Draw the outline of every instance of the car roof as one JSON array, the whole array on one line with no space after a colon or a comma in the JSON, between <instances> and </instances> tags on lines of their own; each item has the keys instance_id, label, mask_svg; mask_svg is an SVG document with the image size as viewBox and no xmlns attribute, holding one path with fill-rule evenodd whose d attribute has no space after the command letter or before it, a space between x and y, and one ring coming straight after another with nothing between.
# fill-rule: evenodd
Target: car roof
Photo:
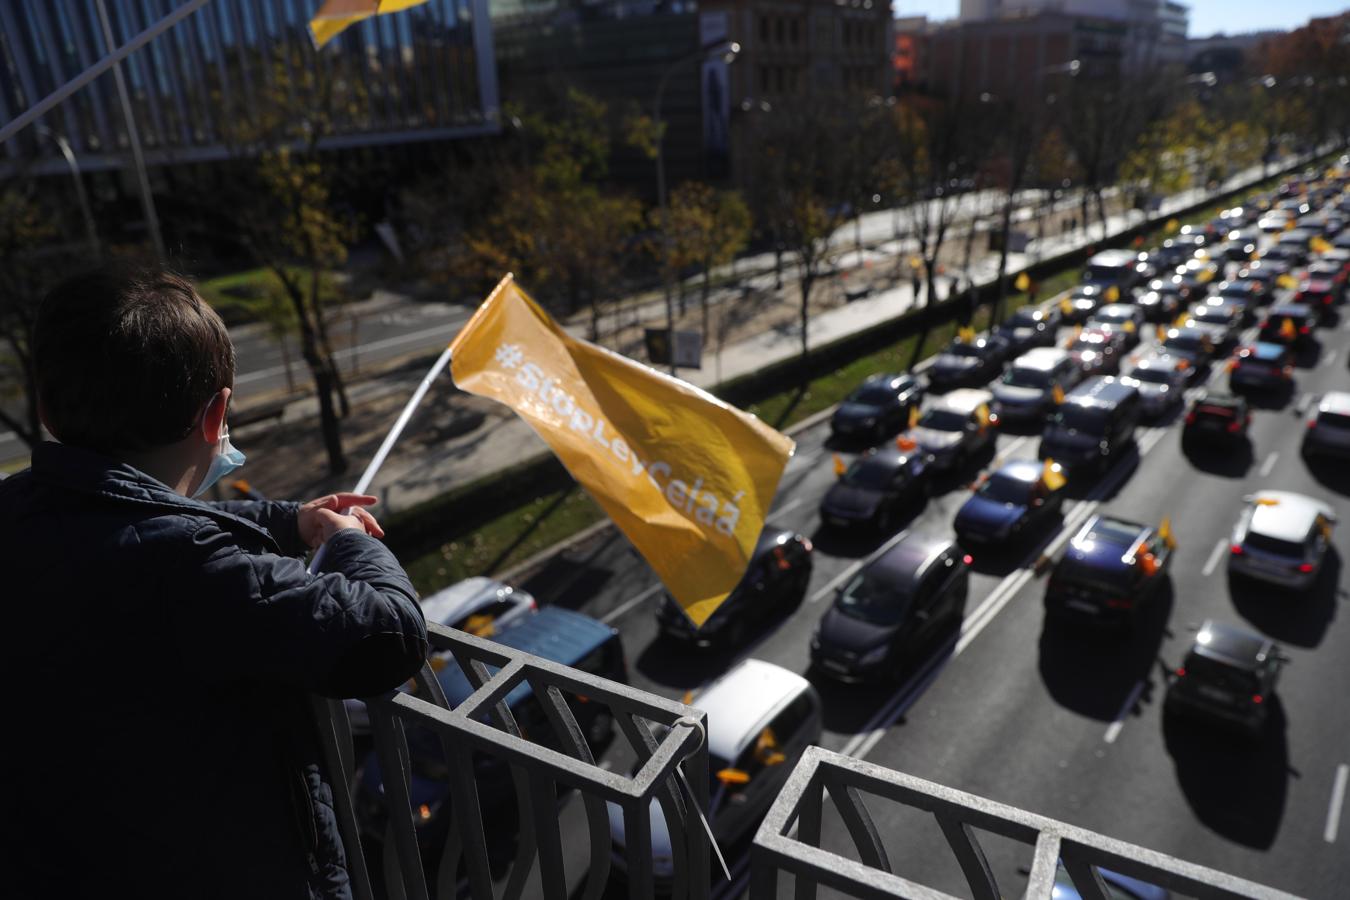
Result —
<instances>
[{"instance_id":1,"label":"car roof","mask_svg":"<svg viewBox=\"0 0 1350 900\"><path fill-rule=\"evenodd\" d=\"M1249 355L1259 360L1271 361L1280 359L1290 354L1289 348L1282 344L1258 341L1244 349L1249 351Z\"/></svg>"},{"instance_id":2,"label":"car roof","mask_svg":"<svg viewBox=\"0 0 1350 900\"><path fill-rule=\"evenodd\" d=\"M1245 405L1245 399L1232 394L1215 391L1201 393L1195 398L1194 405L1198 407L1203 405L1230 408L1235 408Z\"/></svg>"},{"instance_id":3,"label":"car roof","mask_svg":"<svg viewBox=\"0 0 1350 900\"><path fill-rule=\"evenodd\" d=\"M1162 353L1155 353L1138 359L1133 365L1132 370L1142 369L1147 370L1163 370L1171 372L1175 372L1189 367L1189 363L1173 355Z\"/></svg>"},{"instance_id":4,"label":"car roof","mask_svg":"<svg viewBox=\"0 0 1350 900\"><path fill-rule=\"evenodd\" d=\"M894 443L889 443L870 449L855 459L857 463L870 465L891 470L903 468L917 454L900 450Z\"/></svg>"},{"instance_id":5,"label":"car roof","mask_svg":"<svg viewBox=\"0 0 1350 900\"><path fill-rule=\"evenodd\" d=\"M1012 364L1016 368L1047 370L1052 369L1069 357L1065 349L1054 347L1037 347L1028 350L1016 358Z\"/></svg>"},{"instance_id":6,"label":"car roof","mask_svg":"<svg viewBox=\"0 0 1350 900\"><path fill-rule=\"evenodd\" d=\"M747 744L756 737L767 720L810 688L809 682L800 675L779 666L758 659L746 659L716 680L694 699L692 705L706 713L708 718L708 749L711 754L727 761L734 761Z\"/></svg>"},{"instance_id":7,"label":"car roof","mask_svg":"<svg viewBox=\"0 0 1350 900\"><path fill-rule=\"evenodd\" d=\"M1315 499L1294 492L1269 490L1258 492L1252 496L1253 511L1248 530L1274 539L1297 543L1301 543L1307 536L1318 516L1327 514L1331 511L1327 505Z\"/></svg>"},{"instance_id":8,"label":"car roof","mask_svg":"<svg viewBox=\"0 0 1350 900\"><path fill-rule=\"evenodd\" d=\"M1132 566L1134 562L1132 551L1149 532L1149 527L1127 520L1100 513L1090 518L1070 541L1064 559L1093 567L1123 570Z\"/></svg>"},{"instance_id":9,"label":"car roof","mask_svg":"<svg viewBox=\"0 0 1350 900\"><path fill-rule=\"evenodd\" d=\"M752 555L757 558L768 552L774 547L786 543L796 536L791 529L784 529L771 526L766 526L761 532Z\"/></svg>"},{"instance_id":10,"label":"car roof","mask_svg":"<svg viewBox=\"0 0 1350 900\"><path fill-rule=\"evenodd\" d=\"M498 581L480 576L474 576L442 589L421 600L422 611L426 620L447 625L464 617L498 599L514 593L514 589ZM520 599L525 600L530 596L525 593Z\"/></svg>"},{"instance_id":11,"label":"car roof","mask_svg":"<svg viewBox=\"0 0 1350 900\"><path fill-rule=\"evenodd\" d=\"M1238 628L1211 620L1206 620L1202 625L1191 648L1192 653L1227 664L1251 670L1263 662L1275 648L1273 642L1266 638Z\"/></svg>"},{"instance_id":12,"label":"car roof","mask_svg":"<svg viewBox=\"0 0 1350 900\"><path fill-rule=\"evenodd\" d=\"M1066 396L1065 401L1082 406L1108 406L1122 402L1137 391L1133 386L1121 383L1118 379L1110 376L1097 376L1081 383Z\"/></svg>"},{"instance_id":13,"label":"car roof","mask_svg":"<svg viewBox=\"0 0 1350 900\"><path fill-rule=\"evenodd\" d=\"M1116 315L1123 315L1133 317L1138 315L1138 308L1132 304L1120 303L1114 303L1103 306L1094 313L1094 317L1100 317Z\"/></svg>"},{"instance_id":14,"label":"car roof","mask_svg":"<svg viewBox=\"0 0 1350 900\"><path fill-rule=\"evenodd\" d=\"M1332 391L1324 394L1318 404L1318 411L1342 415L1350 415L1350 392L1340 391Z\"/></svg>"},{"instance_id":15,"label":"car roof","mask_svg":"<svg viewBox=\"0 0 1350 900\"><path fill-rule=\"evenodd\" d=\"M943 395L934 402L933 408L944 408L968 414L976 409L979 405L988 403L993 396L987 391L971 388L962 388Z\"/></svg>"},{"instance_id":16,"label":"car roof","mask_svg":"<svg viewBox=\"0 0 1350 900\"><path fill-rule=\"evenodd\" d=\"M1293 303L1281 303L1271 307L1267 316L1307 317L1312 313L1310 308L1307 304Z\"/></svg>"},{"instance_id":17,"label":"car roof","mask_svg":"<svg viewBox=\"0 0 1350 900\"><path fill-rule=\"evenodd\" d=\"M895 389L909 386L916 383L917 379L913 375L905 373L879 373L867 377L863 382L863 386L872 386L881 385Z\"/></svg>"},{"instance_id":18,"label":"car roof","mask_svg":"<svg viewBox=\"0 0 1350 900\"><path fill-rule=\"evenodd\" d=\"M1044 471L1044 464L1038 460L1026 459L1009 461L992 473L993 477L1004 478L1021 482L1031 483L1040 479Z\"/></svg>"},{"instance_id":19,"label":"car roof","mask_svg":"<svg viewBox=\"0 0 1350 900\"><path fill-rule=\"evenodd\" d=\"M1097 253L1088 260L1088 266L1095 266L1101 265L1105 266L1128 265L1138 260L1136 251L1116 250L1107 250Z\"/></svg>"},{"instance_id":20,"label":"car roof","mask_svg":"<svg viewBox=\"0 0 1350 900\"><path fill-rule=\"evenodd\" d=\"M865 570L880 570L891 576L896 584L901 585L912 583L919 573L924 570L926 564L944 550L954 546L950 538L916 534L909 535L888 549L865 566Z\"/></svg>"}]
</instances>

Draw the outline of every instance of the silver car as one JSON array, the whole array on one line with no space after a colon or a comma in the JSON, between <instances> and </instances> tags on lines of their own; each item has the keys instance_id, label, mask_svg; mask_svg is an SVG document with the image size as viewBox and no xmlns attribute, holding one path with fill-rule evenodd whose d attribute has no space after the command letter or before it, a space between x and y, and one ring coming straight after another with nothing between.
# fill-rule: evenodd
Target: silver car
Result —
<instances>
[{"instance_id":1,"label":"silver car","mask_svg":"<svg viewBox=\"0 0 1350 900\"><path fill-rule=\"evenodd\" d=\"M1141 397L1142 407L1145 415L1151 417L1161 416L1184 400L1184 392L1192 374L1190 365L1185 361L1174 356L1157 354L1144 357L1134 362L1129 369L1122 372L1121 381L1136 387Z\"/></svg>"},{"instance_id":2,"label":"silver car","mask_svg":"<svg viewBox=\"0 0 1350 900\"><path fill-rule=\"evenodd\" d=\"M1288 491L1263 491L1245 498L1247 504L1233 531L1230 548L1229 573L1259 580L1297 591L1309 589L1317 580L1330 544L1336 516L1331 507L1319 500Z\"/></svg>"},{"instance_id":3,"label":"silver car","mask_svg":"<svg viewBox=\"0 0 1350 900\"><path fill-rule=\"evenodd\" d=\"M1350 392L1337 391L1325 394L1312 412L1307 421L1301 448L1303 455L1307 457L1318 456L1350 457Z\"/></svg>"}]
</instances>

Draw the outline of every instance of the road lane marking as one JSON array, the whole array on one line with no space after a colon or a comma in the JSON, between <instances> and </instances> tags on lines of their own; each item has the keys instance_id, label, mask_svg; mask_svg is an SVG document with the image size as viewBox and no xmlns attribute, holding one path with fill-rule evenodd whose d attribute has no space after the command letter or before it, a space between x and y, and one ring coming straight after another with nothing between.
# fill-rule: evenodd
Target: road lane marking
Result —
<instances>
[{"instance_id":1,"label":"road lane marking","mask_svg":"<svg viewBox=\"0 0 1350 900\"><path fill-rule=\"evenodd\" d=\"M1335 359L1337 355L1337 349L1330 349L1322 358L1318 364L1318 368L1329 366Z\"/></svg>"},{"instance_id":2,"label":"road lane marking","mask_svg":"<svg viewBox=\"0 0 1350 900\"><path fill-rule=\"evenodd\" d=\"M809 597L808 602L815 603L822 599L837 587L853 576L856 572L888 550L908 535L910 530L906 529L893 536L870 554L847 567L815 593Z\"/></svg>"},{"instance_id":3,"label":"road lane marking","mask_svg":"<svg viewBox=\"0 0 1350 900\"><path fill-rule=\"evenodd\" d=\"M804 496L790 501L779 508L775 510L771 510L768 517L770 518L782 515L798 507L806 500Z\"/></svg>"},{"instance_id":4,"label":"road lane marking","mask_svg":"<svg viewBox=\"0 0 1350 900\"><path fill-rule=\"evenodd\" d=\"M1028 435L1022 435L1015 438L1006 445L997 455L1001 458L1006 458L1012 454L1024 443L1028 440Z\"/></svg>"},{"instance_id":5,"label":"road lane marking","mask_svg":"<svg viewBox=\"0 0 1350 900\"><path fill-rule=\"evenodd\" d=\"M923 692L924 688L934 680L949 658L945 652L948 645L944 645L875 713L855 736L851 738L841 751L843 755L861 759L872 749L886 731Z\"/></svg>"},{"instance_id":6,"label":"road lane marking","mask_svg":"<svg viewBox=\"0 0 1350 900\"><path fill-rule=\"evenodd\" d=\"M1125 724L1125 720L1138 701L1144 687L1144 683L1141 679L1135 684L1115 719L1108 728L1104 737L1105 742L1109 744L1114 742Z\"/></svg>"},{"instance_id":7,"label":"road lane marking","mask_svg":"<svg viewBox=\"0 0 1350 900\"><path fill-rule=\"evenodd\" d=\"M959 655L984 629L1020 591L1034 575L1034 569L1023 568L1014 573L998 586L1003 591L990 603L986 602L983 608L983 616L977 620L967 620L963 622L961 635L953 652L953 657Z\"/></svg>"},{"instance_id":8,"label":"road lane marking","mask_svg":"<svg viewBox=\"0 0 1350 900\"><path fill-rule=\"evenodd\" d=\"M640 604L662 589L662 583L658 582L609 612L600 619L603 623L607 624L622 616L634 607Z\"/></svg>"},{"instance_id":9,"label":"road lane marking","mask_svg":"<svg viewBox=\"0 0 1350 900\"><path fill-rule=\"evenodd\" d=\"M1348 778L1350 778L1350 766L1342 764L1337 767L1334 785L1332 790L1327 820L1324 832L1325 842L1332 843L1336 841Z\"/></svg>"},{"instance_id":10,"label":"road lane marking","mask_svg":"<svg viewBox=\"0 0 1350 900\"><path fill-rule=\"evenodd\" d=\"M1264 478L1269 476L1273 470L1275 465L1279 458L1279 451L1272 451L1262 465L1259 471L1260 477Z\"/></svg>"},{"instance_id":11,"label":"road lane marking","mask_svg":"<svg viewBox=\"0 0 1350 900\"><path fill-rule=\"evenodd\" d=\"M1314 398L1312 394L1308 393L1303 393L1297 399L1294 406L1294 410L1297 415L1301 416L1306 413Z\"/></svg>"},{"instance_id":12,"label":"road lane marking","mask_svg":"<svg viewBox=\"0 0 1350 900\"><path fill-rule=\"evenodd\" d=\"M1220 539L1215 545L1202 570L1202 574L1207 577L1213 574L1228 544L1227 539Z\"/></svg>"}]
</instances>

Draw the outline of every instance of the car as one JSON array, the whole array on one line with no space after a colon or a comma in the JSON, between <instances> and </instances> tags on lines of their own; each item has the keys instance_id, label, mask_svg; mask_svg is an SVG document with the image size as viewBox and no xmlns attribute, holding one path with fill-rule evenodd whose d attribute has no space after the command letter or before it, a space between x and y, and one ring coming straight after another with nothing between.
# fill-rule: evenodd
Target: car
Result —
<instances>
[{"instance_id":1,"label":"car","mask_svg":"<svg viewBox=\"0 0 1350 900\"><path fill-rule=\"evenodd\" d=\"M1299 350L1311 344L1315 339L1313 332L1316 324L1316 316L1314 310L1305 304L1281 303L1270 308L1258 331L1258 341L1290 345Z\"/></svg>"},{"instance_id":2,"label":"car","mask_svg":"<svg viewBox=\"0 0 1350 900\"><path fill-rule=\"evenodd\" d=\"M1297 227L1281 234L1276 243L1276 247L1287 251L1285 258L1294 265L1299 266L1306 264L1311 241L1316 235L1312 229Z\"/></svg>"},{"instance_id":3,"label":"car","mask_svg":"<svg viewBox=\"0 0 1350 900\"><path fill-rule=\"evenodd\" d=\"M1222 282L1217 285L1209 302L1217 300L1226 301L1236 301L1243 306L1243 325L1250 325L1255 319L1255 312L1258 307L1269 301L1270 295L1262 281L1238 278Z\"/></svg>"},{"instance_id":4,"label":"car","mask_svg":"<svg viewBox=\"0 0 1350 900\"><path fill-rule=\"evenodd\" d=\"M1016 460L1005 464L979 481L972 494L958 511L954 521L954 528L959 542L966 548L1015 541L1057 520L1062 508L1067 480L1060 466L1052 461Z\"/></svg>"},{"instance_id":5,"label":"car","mask_svg":"<svg viewBox=\"0 0 1350 900\"><path fill-rule=\"evenodd\" d=\"M1126 349L1131 349L1139 343L1141 331L1145 321L1144 312L1137 305L1128 303L1116 303L1101 307L1087 321L1085 328L1122 333Z\"/></svg>"},{"instance_id":6,"label":"car","mask_svg":"<svg viewBox=\"0 0 1350 900\"><path fill-rule=\"evenodd\" d=\"M919 452L914 444L908 443L909 449L901 449L900 444L906 443L902 437L896 444L873 448L855 459L826 493L820 505L821 521L828 526L838 528L867 526L887 535L896 513L905 506L922 500L927 495L928 483L924 475L927 464L927 455Z\"/></svg>"},{"instance_id":7,"label":"car","mask_svg":"<svg viewBox=\"0 0 1350 900\"><path fill-rule=\"evenodd\" d=\"M536 612L538 606L534 597L528 592L486 577L474 576L435 592L421 599L420 604L426 621L489 639L503 629ZM354 736L370 735L371 726L367 706L363 701L349 698L343 701Z\"/></svg>"},{"instance_id":8,"label":"car","mask_svg":"<svg viewBox=\"0 0 1350 900\"><path fill-rule=\"evenodd\" d=\"M1160 417L1184 401L1184 392L1191 379L1192 370L1189 363L1184 360L1164 354L1151 354L1135 360L1119 379L1122 383L1133 387L1140 393L1142 414L1151 418Z\"/></svg>"},{"instance_id":9,"label":"car","mask_svg":"<svg viewBox=\"0 0 1350 900\"><path fill-rule=\"evenodd\" d=\"M1060 303L1061 311L1065 322L1074 323L1079 323L1084 321L1106 302L1103 291L1098 285L1079 285L1071 290L1068 295Z\"/></svg>"},{"instance_id":10,"label":"car","mask_svg":"<svg viewBox=\"0 0 1350 900\"><path fill-rule=\"evenodd\" d=\"M1211 338L1211 330L1183 326L1169 328L1162 332L1160 341L1157 348L1158 352L1173 356L1185 360L1191 367L1193 380L1207 369L1215 351Z\"/></svg>"},{"instance_id":11,"label":"car","mask_svg":"<svg viewBox=\"0 0 1350 900\"><path fill-rule=\"evenodd\" d=\"M1148 283L1148 288L1135 299L1134 303L1141 311L1147 322L1171 322L1183 308L1184 302L1180 285L1170 279L1156 279Z\"/></svg>"},{"instance_id":12,"label":"car","mask_svg":"<svg viewBox=\"0 0 1350 900\"><path fill-rule=\"evenodd\" d=\"M1043 346L1047 347L1055 345L1057 331L1063 318L1061 312L1053 307L1042 308L1027 306L1018 310L998 328L998 332L1010 343L1011 356L1018 356L1033 347Z\"/></svg>"},{"instance_id":13,"label":"car","mask_svg":"<svg viewBox=\"0 0 1350 900\"><path fill-rule=\"evenodd\" d=\"M706 820L718 845L733 846L758 827L806 748L820 742L822 731L822 703L816 690L803 676L762 660L748 658L715 680L689 701L707 715L708 763L711 783ZM660 801L652 800L649 819L653 879L658 893L669 893L675 878L676 851ZM612 862L620 876L627 874L626 826L623 811L616 803L607 802Z\"/></svg>"},{"instance_id":14,"label":"car","mask_svg":"<svg viewBox=\"0 0 1350 900\"><path fill-rule=\"evenodd\" d=\"M1292 388L1294 381L1294 357L1291 348L1284 344L1259 341L1236 351L1229 363L1229 386L1232 391L1283 391Z\"/></svg>"},{"instance_id":15,"label":"car","mask_svg":"<svg viewBox=\"0 0 1350 900\"><path fill-rule=\"evenodd\" d=\"M1103 868L1098 868L1097 871L1106 886L1106 896L1111 900L1171 900L1172 894L1167 890L1147 882ZM1055 879L1049 900L1082 900L1082 894L1074 885L1072 879L1064 865L1061 863L1057 866Z\"/></svg>"},{"instance_id":16,"label":"car","mask_svg":"<svg viewBox=\"0 0 1350 900\"><path fill-rule=\"evenodd\" d=\"M1279 287L1279 276L1284 273L1274 264L1255 262L1238 270L1234 280L1238 281L1251 282L1260 288L1260 305L1267 305L1275 300L1277 291Z\"/></svg>"},{"instance_id":17,"label":"car","mask_svg":"<svg viewBox=\"0 0 1350 900\"><path fill-rule=\"evenodd\" d=\"M1019 356L1007 369L1000 380L992 386L993 400L990 409L1000 425L1034 422L1039 423L1055 404L1056 391L1063 392L1072 388L1082 378L1068 352L1062 349L1049 347L1036 347Z\"/></svg>"},{"instance_id":18,"label":"car","mask_svg":"<svg viewBox=\"0 0 1350 900\"><path fill-rule=\"evenodd\" d=\"M700 628L695 626L672 596L664 594L657 611L657 622L661 635L670 640L699 649L741 646L751 625L778 615L801 599L810 578L813 546L809 539L790 530L766 526L760 534L742 579Z\"/></svg>"},{"instance_id":19,"label":"car","mask_svg":"<svg viewBox=\"0 0 1350 900\"><path fill-rule=\"evenodd\" d=\"M1224 258L1231 262L1244 262L1250 260L1259 248L1261 236L1259 229L1248 228L1244 229L1234 229L1227 234L1227 244L1224 251Z\"/></svg>"},{"instance_id":20,"label":"car","mask_svg":"<svg viewBox=\"0 0 1350 900\"><path fill-rule=\"evenodd\" d=\"M1339 247L1333 247L1322 254L1317 264L1332 267L1338 267L1341 274L1342 284L1344 285L1347 279L1350 279L1350 249ZM1309 272L1313 271L1313 267L1309 266Z\"/></svg>"},{"instance_id":21,"label":"car","mask_svg":"<svg viewBox=\"0 0 1350 900\"><path fill-rule=\"evenodd\" d=\"M1307 256L1305 252L1293 246L1282 244L1277 244L1267 248L1261 252L1260 259L1266 262L1279 262L1285 265L1291 270L1305 264Z\"/></svg>"},{"instance_id":22,"label":"car","mask_svg":"<svg viewBox=\"0 0 1350 900\"><path fill-rule=\"evenodd\" d=\"M1348 278L1350 274L1343 263L1337 260L1321 257L1309 264L1305 269L1305 275L1308 280L1320 280L1328 282L1335 297L1335 303L1343 300Z\"/></svg>"},{"instance_id":23,"label":"car","mask_svg":"<svg viewBox=\"0 0 1350 900\"><path fill-rule=\"evenodd\" d=\"M933 640L962 621L968 592L970 558L951 539L909 535L866 564L838 590L834 602L821 619L810 645L811 666L815 671L841 681L877 681L899 676L933 645Z\"/></svg>"},{"instance_id":24,"label":"car","mask_svg":"<svg viewBox=\"0 0 1350 900\"><path fill-rule=\"evenodd\" d=\"M494 641L508 647L620 683L628 683L627 668L619 631L584 614L554 606L546 606L493 635ZM411 806L418 844L424 857L439 858L451 825L449 760L435 733L426 727L407 730ZM378 843L384 841L388 816L382 772L375 752L367 754L358 771L354 807L363 837ZM564 745L527 680L522 679L503 699L523 734L544 746L561 751ZM503 757L473 752L473 765L480 801L485 809L504 809L513 814L516 808L511 770ZM583 697L563 695L592 752L596 753L612 737L614 714L605 704L587 702ZM475 690L459 664L431 661L436 679L451 708L459 707ZM428 701L420 689L408 684L401 690Z\"/></svg>"},{"instance_id":25,"label":"car","mask_svg":"<svg viewBox=\"0 0 1350 900\"><path fill-rule=\"evenodd\" d=\"M1307 590L1317 581L1329 546L1336 516L1330 506L1320 500L1288 491L1266 490L1244 498L1246 505L1233 531L1228 562L1229 579L1245 576L1297 591Z\"/></svg>"},{"instance_id":26,"label":"car","mask_svg":"<svg viewBox=\"0 0 1350 900\"><path fill-rule=\"evenodd\" d=\"M1306 457L1350 457L1350 392L1334 391L1323 395L1308 417L1301 445L1301 452Z\"/></svg>"},{"instance_id":27,"label":"car","mask_svg":"<svg viewBox=\"0 0 1350 900\"><path fill-rule=\"evenodd\" d=\"M987 390L961 389L939 398L921 414L914 427L906 433L917 445L919 449L932 457L930 465L935 471L942 472L959 469L980 452L993 445L996 439L996 420L991 417L990 401L992 396Z\"/></svg>"},{"instance_id":28,"label":"car","mask_svg":"<svg viewBox=\"0 0 1350 900\"><path fill-rule=\"evenodd\" d=\"M1119 295L1129 290L1137 284L1139 259L1137 252L1129 250L1105 250L1094 255L1087 261L1087 265L1081 279L1082 285L1098 287L1101 291L1107 292L1114 287Z\"/></svg>"},{"instance_id":29,"label":"car","mask_svg":"<svg viewBox=\"0 0 1350 900\"><path fill-rule=\"evenodd\" d=\"M1176 270L1176 282L1187 301L1192 303L1205 298L1209 295L1211 285L1221 279L1223 273L1220 265L1206 258L1198 257L1191 260Z\"/></svg>"},{"instance_id":30,"label":"car","mask_svg":"<svg viewBox=\"0 0 1350 900\"><path fill-rule=\"evenodd\" d=\"M956 339L941 353L935 357L927 372L930 389L948 389L960 386L975 386L985 384L1000 372L1008 354L1009 345L1003 338L993 335L968 340Z\"/></svg>"},{"instance_id":31,"label":"car","mask_svg":"<svg viewBox=\"0 0 1350 900\"><path fill-rule=\"evenodd\" d=\"M1185 418L1181 438L1184 448L1199 444L1231 444L1247 440L1251 419L1251 414L1246 400L1239 395L1205 392L1198 396L1192 403Z\"/></svg>"},{"instance_id":32,"label":"car","mask_svg":"<svg viewBox=\"0 0 1350 900\"><path fill-rule=\"evenodd\" d=\"M1263 636L1210 620L1205 620L1181 663L1175 670L1166 690L1163 709L1165 718L1174 720L1183 715L1207 718L1238 727L1252 736L1258 735L1265 726L1282 666L1288 660L1277 644Z\"/></svg>"},{"instance_id":33,"label":"car","mask_svg":"<svg viewBox=\"0 0 1350 900\"><path fill-rule=\"evenodd\" d=\"M1192 307L1181 327L1194 329L1208 336L1215 355L1227 355L1236 345L1242 330L1240 310L1232 306L1202 302Z\"/></svg>"},{"instance_id":34,"label":"car","mask_svg":"<svg viewBox=\"0 0 1350 900\"><path fill-rule=\"evenodd\" d=\"M1067 395L1045 427L1038 448L1038 459L1052 458L1071 471L1095 470L1101 471L1109 467L1133 441L1134 430L1142 412L1141 398L1137 389L1110 376L1099 376L1086 380Z\"/></svg>"},{"instance_id":35,"label":"car","mask_svg":"<svg viewBox=\"0 0 1350 900\"><path fill-rule=\"evenodd\" d=\"M877 374L869 377L842 401L831 418L831 429L834 436L845 439L862 438L876 442L900 431L906 426L911 409L919 405L924 395L924 388L914 376L907 374Z\"/></svg>"},{"instance_id":36,"label":"car","mask_svg":"<svg viewBox=\"0 0 1350 900\"><path fill-rule=\"evenodd\" d=\"M1261 231L1268 234L1285 231L1291 216L1283 212L1271 211L1258 220L1257 224L1257 228Z\"/></svg>"},{"instance_id":37,"label":"car","mask_svg":"<svg viewBox=\"0 0 1350 900\"><path fill-rule=\"evenodd\" d=\"M1133 626L1165 583L1175 547L1168 523L1160 524L1157 528L1100 512L1091 516L1068 543L1065 552L1052 569L1043 598L1047 620L1107 627Z\"/></svg>"},{"instance_id":38,"label":"car","mask_svg":"<svg viewBox=\"0 0 1350 900\"><path fill-rule=\"evenodd\" d=\"M1168 238L1148 256L1147 262L1160 271L1171 271L1193 257L1200 249L1191 239Z\"/></svg>"},{"instance_id":39,"label":"car","mask_svg":"<svg viewBox=\"0 0 1350 900\"><path fill-rule=\"evenodd\" d=\"M1067 346L1070 357L1082 376L1089 376L1114 373L1119 367L1120 361L1125 353L1125 342L1126 334L1121 330L1106 330L1098 328L1085 328L1072 337Z\"/></svg>"},{"instance_id":40,"label":"car","mask_svg":"<svg viewBox=\"0 0 1350 900\"><path fill-rule=\"evenodd\" d=\"M1334 305L1340 300L1340 291L1329 278L1306 278L1300 282L1291 302L1308 306L1317 311L1320 317L1324 320L1329 317Z\"/></svg>"}]
</instances>

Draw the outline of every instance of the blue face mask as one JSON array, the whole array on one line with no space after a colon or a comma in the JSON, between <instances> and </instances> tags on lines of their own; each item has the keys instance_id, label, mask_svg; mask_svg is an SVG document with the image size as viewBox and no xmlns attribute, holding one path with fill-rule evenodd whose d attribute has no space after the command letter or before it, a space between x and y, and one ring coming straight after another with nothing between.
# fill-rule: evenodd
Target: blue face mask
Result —
<instances>
[{"instance_id":1,"label":"blue face mask","mask_svg":"<svg viewBox=\"0 0 1350 900\"><path fill-rule=\"evenodd\" d=\"M220 479L240 468L244 463L246 459L245 455L234 447L229 439L228 428L223 428L222 433L222 448L213 459L201 484L191 497L198 498Z\"/></svg>"}]
</instances>

